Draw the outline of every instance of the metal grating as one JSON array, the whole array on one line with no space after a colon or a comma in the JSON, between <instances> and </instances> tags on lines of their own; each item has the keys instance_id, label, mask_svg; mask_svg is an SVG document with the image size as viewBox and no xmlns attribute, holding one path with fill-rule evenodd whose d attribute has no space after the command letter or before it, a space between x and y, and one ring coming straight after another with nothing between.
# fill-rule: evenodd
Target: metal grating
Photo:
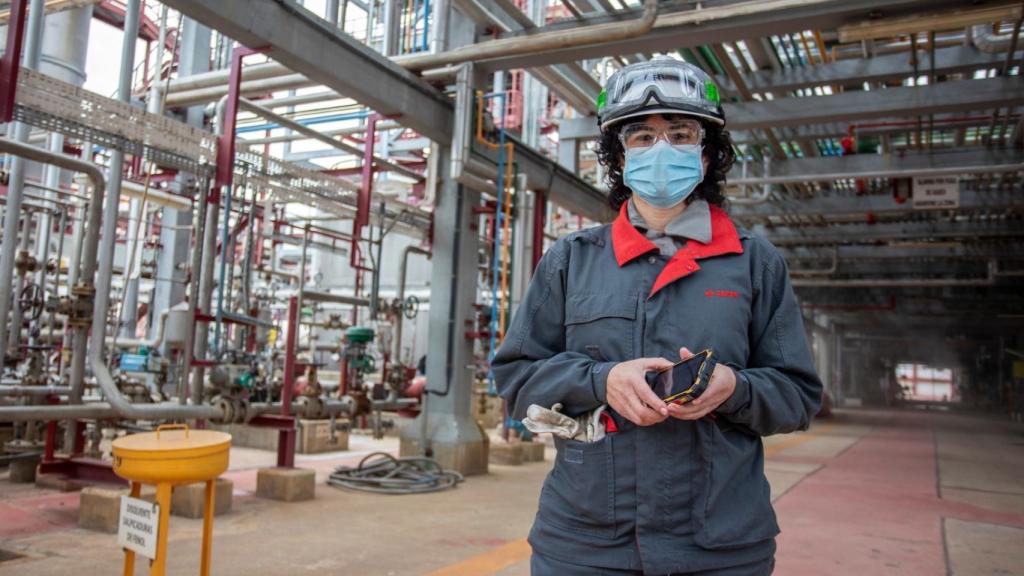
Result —
<instances>
[{"instance_id":1,"label":"metal grating","mask_svg":"<svg viewBox=\"0 0 1024 576\"><path fill-rule=\"evenodd\" d=\"M22 68L19 73L15 119L32 126L147 158L155 162L197 174L212 174L216 155L216 139L212 134L192 127L168 117L149 113L140 108L102 96L32 70Z\"/></svg>"}]
</instances>

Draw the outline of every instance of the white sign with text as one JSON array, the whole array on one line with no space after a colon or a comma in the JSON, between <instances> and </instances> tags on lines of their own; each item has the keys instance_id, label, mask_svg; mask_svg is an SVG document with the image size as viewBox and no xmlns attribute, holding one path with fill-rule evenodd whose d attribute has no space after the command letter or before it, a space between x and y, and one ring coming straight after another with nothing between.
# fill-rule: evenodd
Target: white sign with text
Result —
<instances>
[{"instance_id":1,"label":"white sign with text","mask_svg":"<svg viewBox=\"0 0 1024 576\"><path fill-rule=\"evenodd\" d=\"M159 504L127 496L122 496L120 506L120 516L117 536L119 545L150 559L155 559L158 533Z\"/></svg>"},{"instance_id":2,"label":"white sign with text","mask_svg":"<svg viewBox=\"0 0 1024 576\"><path fill-rule=\"evenodd\" d=\"M960 189L959 176L939 176L937 177L914 177L913 182L913 208L925 210L930 209L949 209L959 207Z\"/></svg>"}]
</instances>

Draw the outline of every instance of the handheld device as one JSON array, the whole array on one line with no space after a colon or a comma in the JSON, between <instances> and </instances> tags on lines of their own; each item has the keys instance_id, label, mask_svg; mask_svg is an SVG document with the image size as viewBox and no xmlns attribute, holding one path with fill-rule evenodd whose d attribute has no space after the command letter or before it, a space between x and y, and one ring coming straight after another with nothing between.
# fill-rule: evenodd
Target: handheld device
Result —
<instances>
[{"instance_id":1,"label":"handheld device","mask_svg":"<svg viewBox=\"0 0 1024 576\"><path fill-rule=\"evenodd\" d=\"M684 404L692 401L698 397L706 390L716 363L713 359L713 354L711 350L707 349L662 371L646 373L647 381L658 396L668 403Z\"/></svg>"}]
</instances>

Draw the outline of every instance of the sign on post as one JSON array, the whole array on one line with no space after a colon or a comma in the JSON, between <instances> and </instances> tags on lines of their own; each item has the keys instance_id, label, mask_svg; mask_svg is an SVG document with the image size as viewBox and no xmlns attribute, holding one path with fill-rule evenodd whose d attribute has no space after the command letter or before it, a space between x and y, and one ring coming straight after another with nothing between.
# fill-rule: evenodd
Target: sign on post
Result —
<instances>
[{"instance_id":1,"label":"sign on post","mask_svg":"<svg viewBox=\"0 0 1024 576\"><path fill-rule=\"evenodd\" d=\"M959 207L960 186L958 176L939 176L935 177L913 177L913 209L954 209Z\"/></svg>"},{"instance_id":2,"label":"sign on post","mask_svg":"<svg viewBox=\"0 0 1024 576\"><path fill-rule=\"evenodd\" d=\"M158 534L159 504L127 496L122 496L120 506L120 516L117 536L119 545L147 558L155 560Z\"/></svg>"}]
</instances>

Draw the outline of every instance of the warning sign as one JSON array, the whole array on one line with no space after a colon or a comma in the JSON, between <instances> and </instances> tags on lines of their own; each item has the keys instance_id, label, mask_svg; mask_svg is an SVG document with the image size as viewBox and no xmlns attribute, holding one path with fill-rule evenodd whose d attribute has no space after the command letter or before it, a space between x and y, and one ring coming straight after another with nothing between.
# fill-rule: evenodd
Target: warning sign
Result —
<instances>
[{"instance_id":1,"label":"warning sign","mask_svg":"<svg viewBox=\"0 0 1024 576\"><path fill-rule=\"evenodd\" d=\"M913 182L913 209L950 209L959 207L960 187L958 176L941 176L939 177L914 177Z\"/></svg>"},{"instance_id":2,"label":"warning sign","mask_svg":"<svg viewBox=\"0 0 1024 576\"><path fill-rule=\"evenodd\" d=\"M126 548L153 560L156 555L156 547L158 532L159 508L158 504L127 496L121 496L120 515L118 533L118 543L121 547Z\"/></svg>"}]
</instances>

